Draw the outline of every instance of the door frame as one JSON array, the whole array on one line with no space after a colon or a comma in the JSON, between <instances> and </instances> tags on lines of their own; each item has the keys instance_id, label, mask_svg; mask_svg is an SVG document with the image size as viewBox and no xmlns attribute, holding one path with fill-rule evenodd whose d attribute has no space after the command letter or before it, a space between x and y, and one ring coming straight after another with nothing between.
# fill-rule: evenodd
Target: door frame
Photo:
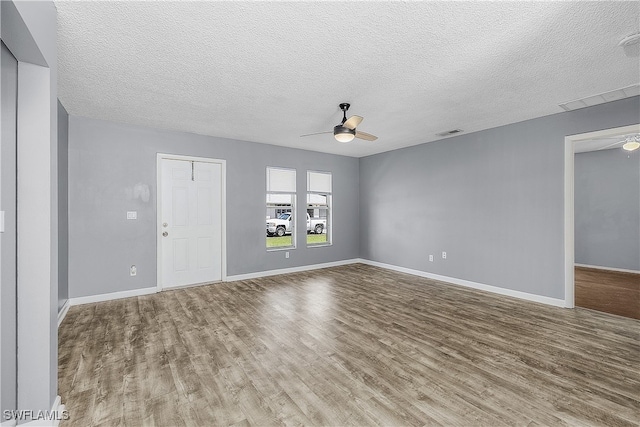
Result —
<instances>
[{"instance_id":1,"label":"door frame","mask_svg":"<svg viewBox=\"0 0 640 427\"><path fill-rule=\"evenodd\" d=\"M177 160L219 164L221 167L221 282L227 281L227 251L226 228L226 160L191 156L157 153L156 166L157 183L156 200L156 214L157 212L156 237L157 269L157 292L163 291L162 270L162 249L160 236L162 232L161 204L162 200L162 171L161 164L162 160ZM184 286L198 286L198 284ZM170 289L178 289L174 287Z\"/></svg>"},{"instance_id":2,"label":"door frame","mask_svg":"<svg viewBox=\"0 0 640 427\"><path fill-rule=\"evenodd\" d=\"M565 279L565 308L575 308L575 285L574 270L575 266L574 205L575 166L574 165L575 147L586 140L611 137L631 133L640 133L640 124L632 125L579 134L571 135L565 137L564 156L564 239Z\"/></svg>"}]
</instances>

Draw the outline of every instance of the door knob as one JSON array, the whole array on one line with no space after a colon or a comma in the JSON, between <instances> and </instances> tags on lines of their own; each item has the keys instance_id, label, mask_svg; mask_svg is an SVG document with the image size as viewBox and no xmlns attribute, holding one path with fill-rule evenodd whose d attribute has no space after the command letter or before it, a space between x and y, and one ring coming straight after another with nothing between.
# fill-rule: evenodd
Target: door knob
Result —
<instances>
[{"instance_id":1,"label":"door knob","mask_svg":"<svg viewBox=\"0 0 640 427\"><path fill-rule=\"evenodd\" d=\"M163 237L167 237L168 235L168 231L167 233L166 231L162 233Z\"/></svg>"}]
</instances>

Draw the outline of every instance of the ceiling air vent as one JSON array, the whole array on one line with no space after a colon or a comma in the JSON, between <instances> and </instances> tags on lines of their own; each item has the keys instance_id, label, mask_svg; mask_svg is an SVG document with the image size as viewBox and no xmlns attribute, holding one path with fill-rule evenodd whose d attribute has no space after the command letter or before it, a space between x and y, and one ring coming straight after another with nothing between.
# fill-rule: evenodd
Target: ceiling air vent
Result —
<instances>
[{"instance_id":1,"label":"ceiling air vent","mask_svg":"<svg viewBox=\"0 0 640 427\"><path fill-rule=\"evenodd\" d=\"M591 96L580 99L559 104L559 106L566 111L570 111L604 103L618 100L634 96L640 95L640 85L636 84L627 87Z\"/></svg>"},{"instance_id":2,"label":"ceiling air vent","mask_svg":"<svg viewBox=\"0 0 640 427\"><path fill-rule=\"evenodd\" d=\"M457 133L461 133L464 131L461 129L455 129L451 130L442 132L436 134L437 136L444 137L459 134Z\"/></svg>"}]
</instances>

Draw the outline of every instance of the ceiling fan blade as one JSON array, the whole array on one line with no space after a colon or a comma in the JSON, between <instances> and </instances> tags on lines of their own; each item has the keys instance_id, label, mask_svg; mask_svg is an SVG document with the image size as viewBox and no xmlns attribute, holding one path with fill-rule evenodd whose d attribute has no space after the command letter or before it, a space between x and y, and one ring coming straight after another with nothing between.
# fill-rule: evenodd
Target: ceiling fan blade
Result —
<instances>
[{"instance_id":1,"label":"ceiling fan blade","mask_svg":"<svg viewBox=\"0 0 640 427\"><path fill-rule=\"evenodd\" d=\"M308 134L300 135L300 137L304 137L316 135L325 134L333 133L333 131L329 131L325 132L320 132Z\"/></svg>"},{"instance_id":2,"label":"ceiling fan blade","mask_svg":"<svg viewBox=\"0 0 640 427\"><path fill-rule=\"evenodd\" d=\"M378 137L364 132L358 131L356 131L355 137L358 138L370 141L374 141L378 139Z\"/></svg>"},{"instance_id":3,"label":"ceiling fan blade","mask_svg":"<svg viewBox=\"0 0 640 427\"><path fill-rule=\"evenodd\" d=\"M625 143L625 140L619 140L619 141L612 143L603 147L602 147L598 149L601 150L607 149L613 147L617 145L621 145Z\"/></svg>"},{"instance_id":4,"label":"ceiling fan blade","mask_svg":"<svg viewBox=\"0 0 640 427\"><path fill-rule=\"evenodd\" d=\"M343 126L350 129L354 129L362 122L363 118L359 116L355 115L353 116L352 116L341 125Z\"/></svg>"}]
</instances>

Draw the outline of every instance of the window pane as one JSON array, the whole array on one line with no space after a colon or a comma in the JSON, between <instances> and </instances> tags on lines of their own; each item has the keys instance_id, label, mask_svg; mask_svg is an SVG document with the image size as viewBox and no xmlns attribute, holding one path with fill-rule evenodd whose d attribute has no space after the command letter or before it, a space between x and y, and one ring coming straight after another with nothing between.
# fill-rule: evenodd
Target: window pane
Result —
<instances>
[{"instance_id":1,"label":"window pane","mask_svg":"<svg viewBox=\"0 0 640 427\"><path fill-rule=\"evenodd\" d=\"M293 236L295 223L293 213L292 195L277 195L267 194L266 217L266 247L271 249L275 248L294 247L294 243ZM282 198L271 196L285 196L289 203L277 203L277 201L282 201Z\"/></svg>"},{"instance_id":2,"label":"window pane","mask_svg":"<svg viewBox=\"0 0 640 427\"><path fill-rule=\"evenodd\" d=\"M319 218L311 218L312 223L307 235L307 244L326 244L328 241L327 237L328 233L328 228L327 230L328 223L324 220L319 222Z\"/></svg>"},{"instance_id":3,"label":"window pane","mask_svg":"<svg viewBox=\"0 0 640 427\"><path fill-rule=\"evenodd\" d=\"M307 174L307 191L318 192L324 192L329 193L331 192L332 178L331 173L327 173L308 171Z\"/></svg>"},{"instance_id":4,"label":"window pane","mask_svg":"<svg viewBox=\"0 0 640 427\"><path fill-rule=\"evenodd\" d=\"M331 209L332 174L329 172L323 172L307 171L307 202L306 209L308 217L307 220L307 245L331 244L331 239L332 233L331 222L332 218L330 209Z\"/></svg>"},{"instance_id":5,"label":"window pane","mask_svg":"<svg viewBox=\"0 0 640 427\"><path fill-rule=\"evenodd\" d=\"M292 195L290 194L272 194L270 193L266 195L266 201L267 205L271 205L275 206L280 205L291 205L292 203Z\"/></svg>"},{"instance_id":6,"label":"window pane","mask_svg":"<svg viewBox=\"0 0 640 427\"><path fill-rule=\"evenodd\" d=\"M308 200L314 200L314 196L320 196L323 204L317 203L308 203L306 209L309 216L307 227L307 245L320 244L325 244L330 243L330 209L328 204L330 201L330 196L324 195L308 194Z\"/></svg>"},{"instance_id":7,"label":"window pane","mask_svg":"<svg viewBox=\"0 0 640 427\"><path fill-rule=\"evenodd\" d=\"M294 193L296 190L296 171L291 169L284 169L268 167L266 180L268 192L285 192Z\"/></svg>"},{"instance_id":8,"label":"window pane","mask_svg":"<svg viewBox=\"0 0 640 427\"><path fill-rule=\"evenodd\" d=\"M314 206L327 206L327 201L328 195L324 194L307 193L307 203L309 207Z\"/></svg>"}]
</instances>

